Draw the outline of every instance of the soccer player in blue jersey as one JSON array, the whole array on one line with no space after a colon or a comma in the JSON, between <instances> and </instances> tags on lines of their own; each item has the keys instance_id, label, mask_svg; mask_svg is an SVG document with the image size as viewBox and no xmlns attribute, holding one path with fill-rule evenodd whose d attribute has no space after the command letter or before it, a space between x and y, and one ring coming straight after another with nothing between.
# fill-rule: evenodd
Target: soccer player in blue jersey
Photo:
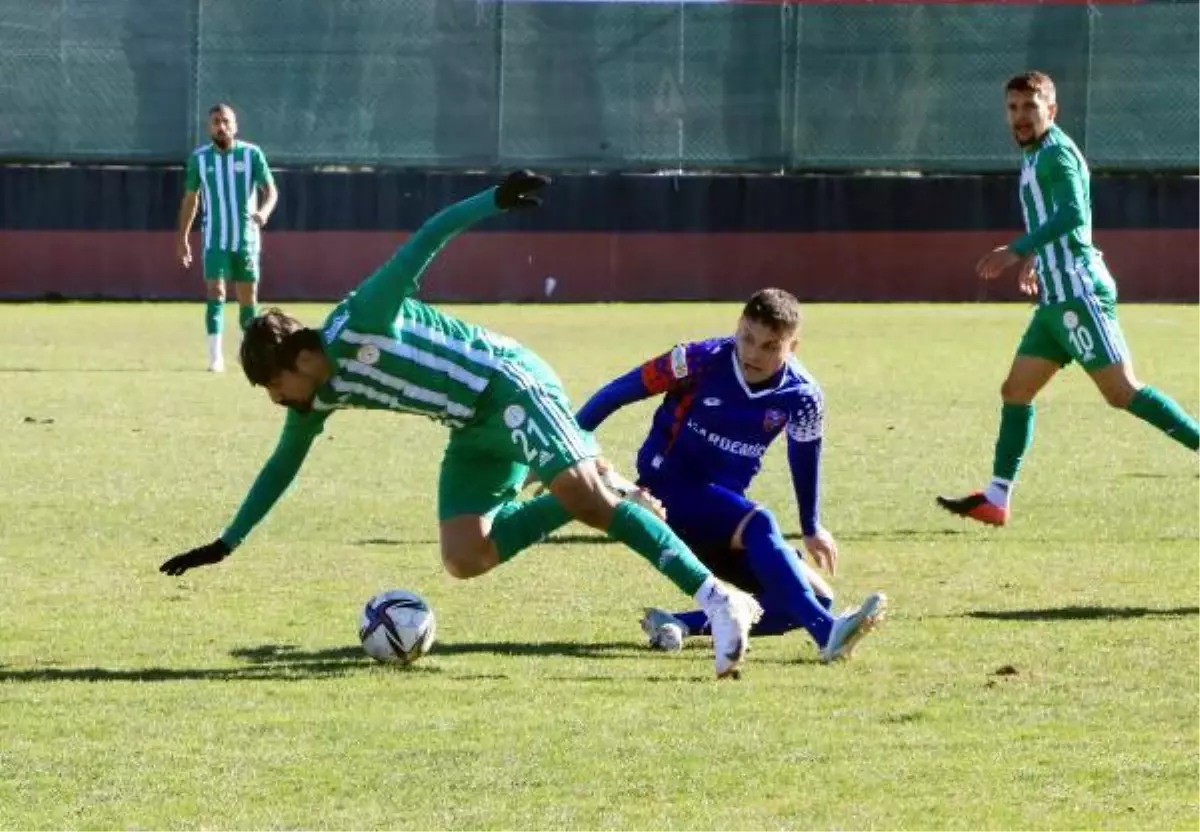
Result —
<instances>
[{"instance_id":1,"label":"soccer player in blue jersey","mask_svg":"<svg viewBox=\"0 0 1200 832\"><path fill-rule=\"evenodd\" d=\"M795 296L778 289L762 289L747 301L734 336L682 344L607 384L588 401L575 418L585 430L594 430L618 408L653 396L664 395L637 459L638 482L663 503L669 525L717 574L757 595L764 612L751 635L777 635L802 627L812 636L825 662L849 656L858 641L885 616L887 600L883 593L872 593L860 607L837 617L831 614L832 592L824 585L815 593L811 573L788 543L772 513L745 495L770 443L783 432L788 436L788 454L806 550L820 566L836 569L837 547L833 536L819 524L819 477L824 400L819 386L793 354L798 342L801 312ZM642 623L653 647L675 650L681 637L704 634L709 624L702 610L675 615L649 608Z\"/></svg>"}]
</instances>

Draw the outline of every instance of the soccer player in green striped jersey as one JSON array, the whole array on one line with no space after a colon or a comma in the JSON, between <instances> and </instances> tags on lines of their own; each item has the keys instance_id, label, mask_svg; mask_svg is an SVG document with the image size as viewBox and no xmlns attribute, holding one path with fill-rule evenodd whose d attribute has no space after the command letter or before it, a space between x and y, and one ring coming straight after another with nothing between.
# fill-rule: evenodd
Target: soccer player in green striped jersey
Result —
<instances>
[{"instance_id":1,"label":"soccer player in green striped jersey","mask_svg":"<svg viewBox=\"0 0 1200 832\"><path fill-rule=\"evenodd\" d=\"M176 256L186 269L192 260L189 235L202 194L205 211L203 226L203 270L207 288L206 323L210 371L223 372L222 334L226 279L233 282L240 309L240 321L243 328L256 316L257 287L260 271L261 233L276 205L278 193L265 156L259 146L237 139L237 116L229 104L216 104L209 112L210 143L197 148L189 158L186 169L185 193L179 213ZM263 202L258 203L260 189Z\"/></svg>"},{"instance_id":2,"label":"soccer player in green striped jersey","mask_svg":"<svg viewBox=\"0 0 1200 832\"><path fill-rule=\"evenodd\" d=\"M983 279L994 279L1017 266L1019 287L1039 300L1001 389L1002 407L991 481L985 489L960 498L938 497L938 503L948 511L999 527L1008 523L1010 494L1023 456L1033 439L1034 399L1059 370L1074 361L1084 367L1109 405L1128 411L1195 452L1200 445L1197 422L1171 398L1135 377L1130 353L1118 322L1116 285L1092 239L1089 167L1075 143L1054 123L1058 108L1053 80L1041 72L1029 72L1010 79L1005 87L1008 123L1023 155L1018 193L1027 233L1007 246L995 249L980 260L977 269Z\"/></svg>"},{"instance_id":3,"label":"soccer player in green striped jersey","mask_svg":"<svg viewBox=\"0 0 1200 832\"><path fill-rule=\"evenodd\" d=\"M597 466L598 449L591 435L579 428L559 378L538 356L509 338L452 317L412 297L422 274L437 252L458 232L501 211L540 205L537 192L547 180L523 171L510 175L504 183L446 209L424 224L389 260L337 306L320 329L311 329L275 308L254 319L245 330L241 351L242 366L251 383L265 388L274 402L289 409L278 443L229 526L214 542L175 556L160 567L171 576L226 558L264 517L294 479L327 419L339 409L362 408L423 415L447 425L451 435L442 461L438 491L441 552L446 571L456 578L478 577L510 559L575 518L626 544L706 609L712 624L718 678L734 674L746 651L750 626L762 612L752 597L718 581L660 517L640 504L634 487L617 484ZM522 502L515 499L532 471L549 492ZM389 449L381 446L381 460L389 460Z\"/></svg>"}]
</instances>

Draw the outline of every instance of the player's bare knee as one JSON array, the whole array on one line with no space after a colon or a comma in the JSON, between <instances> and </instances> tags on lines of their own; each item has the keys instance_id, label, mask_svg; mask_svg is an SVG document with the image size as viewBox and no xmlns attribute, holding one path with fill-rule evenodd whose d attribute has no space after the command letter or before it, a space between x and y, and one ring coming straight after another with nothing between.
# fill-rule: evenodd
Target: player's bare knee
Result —
<instances>
[{"instance_id":1,"label":"player's bare knee","mask_svg":"<svg viewBox=\"0 0 1200 832\"><path fill-rule=\"evenodd\" d=\"M1139 384L1126 382L1105 387L1101 391L1107 404L1116 409L1127 409L1138 392Z\"/></svg>"},{"instance_id":2,"label":"player's bare knee","mask_svg":"<svg viewBox=\"0 0 1200 832\"><path fill-rule=\"evenodd\" d=\"M225 287L223 281L210 281L207 288L207 296L210 301L225 302L226 296Z\"/></svg>"},{"instance_id":3,"label":"player's bare knee","mask_svg":"<svg viewBox=\"0 0 1200 832\"><path fill-rule=\"evenodd\" d=\"M488 550L486 546L470 548L459 545L452 547L442 546L442 560L445 571L453 578L464 580L477 577L489 571L493 565L488 557Z\"/></svg>"},{"instance_id":4,"label":"player's bare knee","mask_svg":"<svg viewBox=\"0 0 1200 832\"><path fill-rule=\"evenodd\" d=\"M1030 392L1025 385L1018 381L1011 378L1006 378L1000 388L1000 395L1003 402L1007 404L1028 404L1032 399Z\"/></svg>"},{"instance_id":5,"label":"player's bare knee","mask_svg":"<svg viewBox=\"0 0 1200 832\"><path fill-rule=\"evenodd\" d=\"M440 535L440 547L443 565L447 574L458 579L467 579L479 576L489 571L499 563L499 555L494 545L487 535L487 526L480 517L458 517L443 523Z\"/></svg>"}]
</instances>

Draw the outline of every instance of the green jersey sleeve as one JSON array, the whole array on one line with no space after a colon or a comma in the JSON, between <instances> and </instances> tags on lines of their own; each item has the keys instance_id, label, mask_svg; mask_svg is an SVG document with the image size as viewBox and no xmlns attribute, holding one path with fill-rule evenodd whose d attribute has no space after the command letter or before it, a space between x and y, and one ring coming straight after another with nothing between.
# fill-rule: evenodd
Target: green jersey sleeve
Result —
<instances>
[{"instance_id":1,"label":"green jersey sleeve","mask_svg":"<svg viewBox=\"0 0 1200 832\"><path fill-rule=\"evenodd\" d=\"M495 206L494 187L450 206L426 221L396 252L391 259L363 282L356 291L350 303L353 312L358 320L386 326L396 318L403 300L415 292L422 274L439 251L454 237L474 224L503 212Z\"/></svg>"},{"instance_id":2,"label":"green jersey sleeve","mask_svg":"<svg viewBox=\"0 0 1200 832\"><path fill-rule=\"evenodd\" d=\"M1027 256L1038 248L1071 232L1089 221L1089 208L1084 188L1083 172L1079 162L1067 147L1055 146L1042 152L1037 161L1036 176L1048 186L1050 200L1055 209L1046 221L1008 246L1016 254Z\"/></svg>"},{"instance_id":3,"label":"green jersey sleeve","mask_svg":"<svg viewBox=\"0 0 1200 832\"><path fill-rule=\"evenodd\" d=\"M299 471L315 439L323 430L329 411L311 411L305 414L289 411L277 445L260 472L231 523L220 537L232 550L236 548L268 513L290 485Z\"/></svg>"},{"instance_id":4,"label":"green jersey sleeve","mask_svg":"<svg viewBox=\"0 0 1200 832\"><path fill-rule=\"evenodd\" d=\"M252 151L251 156L252 180L256 185L261 186L274 185L273 175L267 162L265 155L259 147L255 146Z\"/></svg>"},{"instance_id":5,"label":"green jersey sleeve","mask_svg":"<svg viewBox=\"0 0 1200 832\"><path fill-rule=\"evenodd\" d=\"M185 178L185 191L190 192L198 192L201 186L199 168L197 156L194 154L189 157L186 165Z\"/></svg>"}]
</instances>

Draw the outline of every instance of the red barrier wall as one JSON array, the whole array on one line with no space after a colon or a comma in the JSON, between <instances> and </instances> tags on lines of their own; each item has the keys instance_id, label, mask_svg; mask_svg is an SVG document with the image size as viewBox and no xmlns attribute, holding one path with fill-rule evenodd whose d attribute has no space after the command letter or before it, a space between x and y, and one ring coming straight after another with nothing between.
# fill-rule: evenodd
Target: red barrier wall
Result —
<instances>
[{"instance_id":1,"label":"red barrier wall","mask_svg":"<svg viewBox=\"0 0 1200 832\"><path fill-rule=\"evenodd\" d=\"M1013 228L990 231L714 233L618 232L479 232L463 235L442 252L424 281L423 298L447 301L523 301L545 298L546 277L558 282L550 300L571 302L697 299L736 300L765 285L785 286L807 301L958 301L1018 299L1011 280L989 286L976 279L971 268L983 253L1017 235ZM173 234L168 231L80 231L0 230L0 296L31 298L50 296L163 299L199 298L203 295L199 267L184 272L173 260ZM263 298L270 300L335 300L385 260L407 235L383 231L270 232L265 240ZM1102 230L1095 232L1125 301L1197 301L1200 297L1200 230Z\"/></svg>"}]
</instances>

